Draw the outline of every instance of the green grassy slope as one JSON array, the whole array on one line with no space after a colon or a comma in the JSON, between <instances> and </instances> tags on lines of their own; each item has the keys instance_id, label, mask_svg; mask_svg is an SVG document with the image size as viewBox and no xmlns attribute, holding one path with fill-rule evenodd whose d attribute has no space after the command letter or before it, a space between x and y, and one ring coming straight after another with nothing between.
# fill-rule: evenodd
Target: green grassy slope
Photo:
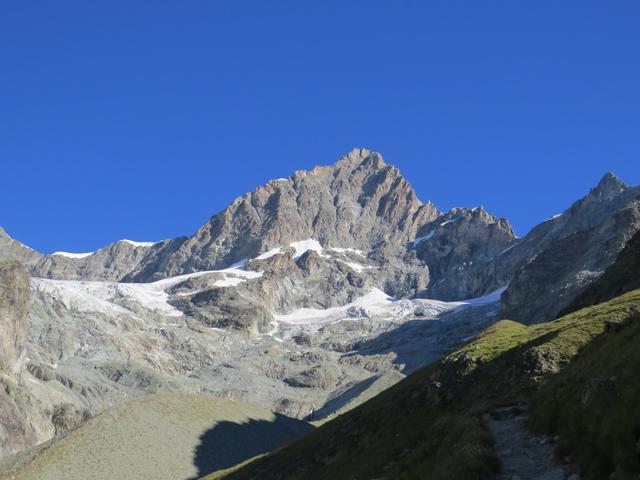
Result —
<instances>
[{"instance_id":1,"label":"green grassy slope","mask_svg":"<svg viewBox=\"0 0 640 480\"><path fill-rule=\"evenodd\" d=\"M547 380L578 362L582 355L576 355L593 339L607 343L607 323L635 322L636 313L640 308L640 289L605 303L584 309L552 322L527 327L514 322L502 321L491 327L476 339L438 362L421 370L359 407L324 425L291 445L258 459L227 475L224 479L403 479L426 478L433 479L475 479L486 478L499 468L492 446L492 440L481 420L481 414L502 404L525 403L535 397L543 385L541 392L549 392ZM538 420L539 430L550 430L558 426L557 422ZM622 352L617 362L627 362ZM545 398L555 398L552 389ZM548 406L540 410L552 412L552 408Z\"/></svg>"},{"instance_id":2,"label":"green grassy slope","mask_svg":"<svg viewBox=\"0 0 640 480\"><path fill-rule=\"evenodd\" d=\"M278 416L266 410L221 399L198 395L164 394L138 398L104 412L42 451L35 458L8 477L17 480L53 480L120 479L151 480L196 478L209 472L227 467L291 441L312 428L306 423Z\"/></svg>"},{"instance_id":3,"label":"green grassy slope","mask_svg":"<svg viewBox=\"0 0 640 480\"><path fill-rule=\"evenodd\" d=\"M639 479L640 468L640 314L635 314L623 326L620 331L614 330L595 339L565 368L542 387L532 403L530 423L534 430L560 435L559 455L572 457L583 468L583 477L587 480L608 479L612 480Z\"/></svg>"}]
</instances>

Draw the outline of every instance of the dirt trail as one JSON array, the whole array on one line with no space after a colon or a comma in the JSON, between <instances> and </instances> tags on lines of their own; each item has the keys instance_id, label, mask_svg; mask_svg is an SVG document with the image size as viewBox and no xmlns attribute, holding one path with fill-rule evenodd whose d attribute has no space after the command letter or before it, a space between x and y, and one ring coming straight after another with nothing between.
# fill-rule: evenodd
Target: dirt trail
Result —
<instances>
[{"instance_id":1,"label":"dirt trail","mask_svg":"<svg viewBox=\"0 0 640 480\"><path fill-rule=\"evenodd\" d=\"M518 407L506 407L494 411L484 417L487 426L494 435L496 452L502 463L502 471L494 480L563 480L565 476L563 467L556 462L554 455L554 441L548 437L534 436L526 427L526 416L523 410Z\"/></svg>"}]
</instances>

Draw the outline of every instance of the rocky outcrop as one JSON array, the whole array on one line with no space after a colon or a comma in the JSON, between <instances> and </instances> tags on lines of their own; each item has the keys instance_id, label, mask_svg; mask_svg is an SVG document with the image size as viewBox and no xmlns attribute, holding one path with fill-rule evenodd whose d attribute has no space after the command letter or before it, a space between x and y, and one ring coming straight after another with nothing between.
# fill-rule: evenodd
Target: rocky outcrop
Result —
<instances>
[{"instance_id":1,"label":"rocky outcrop","mask_svg":"<svg viewBox=\"0 0 640 480\"><path fill-rule=\"evenodd\" d=\"M6 233L4 229L0 227L0 259L13 259L19 261L24 265L31 267L35 265L44 258L44 255L30 248L18 241L12 238Z\"/></svg>"},{"instance_id":2,"label":"rocky outcrop","mask_svg":"<svg viewBox=\"0 0 640 480\"><path fill-rule=\"evenodd\" d=\"M224 328L230 327L255 333L268 330L269 325L273 319L272 315L259 300L243 293L237 289L221 287L212 289L197 293L189 298L188 303L176 302L187 315L211 327Z\"/></svg>"},{"instance_id":3,"label":"rocky outcrop","mask_svg":"<svg viewBox=\"0 0 640 480\"><path fill-rule=\"evenodd\" d=\"M4 381L0 389L0 458L23 450L33 445L36 441L35 435L24 414L16 404L15 400L10 393L6 392L7 388Z\"/></svg>"},{"instance_id":4,"label":"rocky outcrop","mask_svg":"<svg viewBox=\"0 0 640 480\"><path fill-rule=\"evenodd\" d=\"M430 282L421 296L446 300L455 300L476 297L498 289L508 283L513 271L508 268L498 268L494 261L517 241L511 224L505 218L496 218L481 207L471 209L456 208L434 220L421 229L417 239L411 242L417 257L429 266Z\"/></svg>"},{"instance_id":5,"label":"rocky outcrop","mask_svg":"<svg viewBox=\"0 0 640 480\"><path fill-rule=\"evenodd\" d=\"M0 457L19 451L35 443L35 435L24 413L15 400L27 396L18 384L24 360L26 346L28 309L30 294L29 277L25 269L17 260L2 260L0 264Z\"/></svg>"},{"instance_id":6,"label":"rocky outcrop","mask_svg":"<svg viewBox=\"0 0 640 480\"><path fill-rule=\"evenodd\" d=\"M606 269L603 275L590 285L569 304L558 316L562 316L586 307L604 302L630 291L640 288L640 246L640 231L638 231L629 241L619 255L614 263Z\"/></svg>"},{"instance_id":7,"label":"rocky outcrop","mask_svg":"<svg viewBox=\"0 0 640 480\"><path fill-rule=\"evenodd\" d=\"M0 373L16 379L23 365L27 332L27 319L30 294L30 287L29 276L25 269L18 261L0 261Z\"/></svg>"}]
</instances>

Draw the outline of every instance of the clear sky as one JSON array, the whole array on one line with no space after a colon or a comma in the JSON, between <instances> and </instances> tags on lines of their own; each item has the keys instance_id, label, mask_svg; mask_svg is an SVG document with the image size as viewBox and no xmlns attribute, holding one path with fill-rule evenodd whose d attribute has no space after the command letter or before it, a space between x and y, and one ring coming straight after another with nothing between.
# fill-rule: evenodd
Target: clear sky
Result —
<instances>
[{"instance_id":1,"label":"clear sky","mask_svg":"<svg viewBox=\"0 0 640 480\"><path fill-rule=\"evenodd\" d=\"M441 209L482 204L493 213L510 219L519 234L570 205L611 169L630 184L640 183L640 2L634 1L328 1L36 1L2 1L0 17L0 224L14 237L41 251L89 251L121 238L146 241L190 234L237 196L269 180L320 164L330 164L356 145L378 150L410 180L422 201L431 200Z\"/></svg>"}]
</instances>

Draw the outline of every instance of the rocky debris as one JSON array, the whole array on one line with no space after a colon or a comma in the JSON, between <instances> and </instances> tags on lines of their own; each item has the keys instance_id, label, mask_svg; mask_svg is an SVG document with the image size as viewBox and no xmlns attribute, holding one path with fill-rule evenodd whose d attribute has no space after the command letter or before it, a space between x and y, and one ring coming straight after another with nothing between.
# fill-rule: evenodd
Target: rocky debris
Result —
<instances>
[{"instance_id":1,"label":"rocky debris","mask_svg":"<svg viewBox=\"0 0 640 480\"><path fill-rule=\"evenodd\" d=\"M30 283L28 274L24 267L16 260L0 261L0 373L15 378L20 374L24 360L25 344L28 328L28 308L30 296Z\"/></svg>"},{"instance_id":2,"label":"rocky debris","mask_svg":"<svg viewBox=\"0 0 640 480\"><path fill-rule=\"evenodd\" d=\"M534 347L527 350L523 353L520 360L521 364L517 367L522 369L523 372L529 375L533 378L542 378L550 374L556 373L560 370L561 364L561 356L558 352L551 350L543 350Z\"/></svg>"},{"instance_id":3,"label":"rocky debris","mask_svg":"<svg viewBox=\"0 0 640 480\"><path fill-rule=\"evenodd\" d=\"M79 426L91 417L90 412L86 409L79 409L70 403L65 403L58 405L56 405L52 414L51 421L55 429L56 436L60 436L73 429Z\"/></svg>"},{"instance_id":4,"label":"rocky debris","mask_svg":"<svg viewBox=\"0 0 640 480\"><path fill-rule=\"evenodd\" d=\"M302 419L306 419L310 417L311 412L315 410L315 407L313 403L305 401L292 400L284 397L276 402L274 408L274 412L293 418Z\"/></svg>"},{"instance_id":5,"label":"rocky debris","mask_svg":"<svg viewBox=\"0 0 640 480\"><path fill-rule=\"evenodd\" d=\"M19 387L7 385L7 380L3 380L0 384L0 458L23 450L35 444L36 442L36 436L24 413L15 402L15 391Z\"/></svg>"},{"instance_id":6,"label":"rocky debris","mask_svg":"<svg viewBox=\"0 0 640 480\"><path fill-rule=\"evenodd\" d=\"M175 301L175 305L189 316L202 322L211 327L224 328L231 327L256 333L266 331L273 320L273 316L261 302L237 289L220 287L203 291L186 298Z\"/></svg>"},{"instance_id":7,"label":"rocky debris","mask_svg":"<svg viewBox=\"0 0 640 480\"><path fill-rule=\"evenodd\" d=\"M294 387L311 388L319 388L326 389L334 385L340 372L334 366L323 366L319 365L301 372L284 380L287 384Z\"/></svg>"},{"instance_id":8,"label":"rocky debris","mask_svg":"<svg viewBox=\"0 0 640 480\"><path fill-rule=\"evenodd\" d=\"M367 356L356 354L347 354L340 358L340 364L358 365L361 366L367 371L374 373L378 373L399 368L393 364L397 358L397 354L390 352L383 355L367 355Z\"/></svg>"},{"instance_id":9,"label":"rocky debris","mask_svg":"<svg viewBox=\"0 0 640 480\"><path fill-rule=\"evenodd\" d=\"M526 428L526 417L520 407L504 407L484 416L484 421L495 438L495 450L502 464L501 473L495 477L495 480L565 480L565 469L555 461L554 447L555 441L550 437L538 437L530 433Z\"/></svg>"},{"instance_id":10,"label":"rocky debris","mask_svg":"<svg viewBox=\"0 0 640 480\"><path fill-rule=\"evenodd\" d=\"M346 312L349 317L356 318L370 318L372 315L370 311L365 307L360 307L352 306Z\"/></svg>"}]
</instances>

